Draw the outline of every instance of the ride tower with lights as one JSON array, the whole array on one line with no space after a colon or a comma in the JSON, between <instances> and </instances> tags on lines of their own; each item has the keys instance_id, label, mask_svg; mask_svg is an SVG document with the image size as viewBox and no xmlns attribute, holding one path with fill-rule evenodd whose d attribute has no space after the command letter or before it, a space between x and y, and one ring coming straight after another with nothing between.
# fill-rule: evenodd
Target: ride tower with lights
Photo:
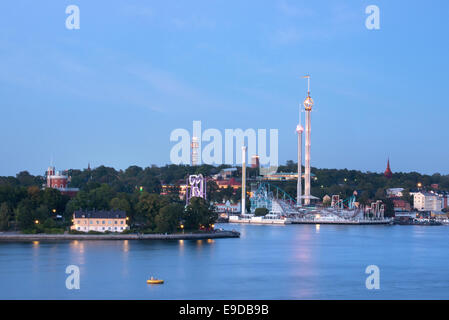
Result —
<instances>
[{"instance_id":1,"label":"ride tower with lights","mask_svg":"<svg viewBox=\"0 0 449 320\"><path fill-rule=\"evenodd\" d=\"M304 205L310 205L311 195L311 169L310 165L311 143L311 113L314 102L310 95L310 75L303 77L306 78L308 82L308 90L307 97L304 101L305 115L306 113L305 120L305 158L304 193Z\"/></svg>"}]
</instances>

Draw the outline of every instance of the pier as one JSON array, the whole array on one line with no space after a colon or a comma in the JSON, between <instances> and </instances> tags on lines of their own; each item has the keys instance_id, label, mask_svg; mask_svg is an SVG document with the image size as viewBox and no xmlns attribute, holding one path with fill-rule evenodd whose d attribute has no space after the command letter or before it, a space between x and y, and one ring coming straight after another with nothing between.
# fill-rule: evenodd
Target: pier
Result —
<instances>
[{"instance_id":1,"label":"pier","mask_svg":"<svg viewBox=\"0 0 449 320\"><path fill-rule=\"evenodd\" d=\"M108 240L197 240L208 239L231 238L240 238L240 233L236 231L216 231L218 232L198 233L174 234L109 234L105 235L79 234L32 234L10 233L6 232L4 233L0 233L0 241L42 241L49 240L47 241L70 240Z\"/></svg>"}]
</instances>

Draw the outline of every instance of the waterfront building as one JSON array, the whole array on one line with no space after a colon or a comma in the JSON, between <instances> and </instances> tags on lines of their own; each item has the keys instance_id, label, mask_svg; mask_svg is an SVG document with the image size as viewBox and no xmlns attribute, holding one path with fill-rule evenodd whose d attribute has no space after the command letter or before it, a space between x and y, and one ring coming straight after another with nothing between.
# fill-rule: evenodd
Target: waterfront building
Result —
<instances>
[{"instance_id":1,"label":"waterfront building","mask_svg":"<svg viewBox=\"0 0 449 320\"><path fill-rule=\"evenodd\" d=\"M391 201L393 201L394 209L395 213L400 212L407 212L411 210L411 207L410 203L402 199L396 198Z\"/></svg>"},{"instance_id":2,"label":"waterfront building","mask_svg":"<svg viewBox=\"0 0 449 320\"><path fill-rule=\"evenodd\" d=\"M80 210L74 212L73 215L71 230L74 230L84 232L94 231L99 232L122 232L127 229L128 229L126 213L123 211L88 211Z\"/></svg>"},{"instance_id":3,"label":"waterfront building","mask_svg":"<svg viewBox=\"0 0 449 320\"><path fill-rule=\"evenodd\" d=\"M47 188L51 188L59 190L62 194L67 195L71 197L75 196L79 190L78 188L69 188L68 185L70 181L70 177L65 173L58 171L55 170L55 167L51 166L47 169L46 176L46 183L45 187Z\"/></svg>"},{"instance_id":4,"label":"waterfront building","mask_svg":"<svg viewBox=\"0 0 449 320\"><path fill-rule=\"evenodd\" d=\"M444 208L443 203L443 201L444 197L435 193L420 191L421 192L417 192L413 193L414 201L414 208L418 210L419 211L440 211Z\"/></svg>"}]
</instances>

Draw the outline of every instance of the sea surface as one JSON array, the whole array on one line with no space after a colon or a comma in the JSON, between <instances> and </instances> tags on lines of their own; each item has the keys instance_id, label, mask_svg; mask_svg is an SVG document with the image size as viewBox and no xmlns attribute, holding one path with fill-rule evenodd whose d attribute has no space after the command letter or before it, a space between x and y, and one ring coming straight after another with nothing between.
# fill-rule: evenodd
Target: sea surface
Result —
<instances>
[{"instance_id":1,"label":"sea surface","mask_svg":"<svg viewBox=\"0 0 449 320\"><path fill-rule=\"evenodd\" d=\"M347 299L449 299L449 226L376 226L296 225L280 226L224 224L216 227L241 231L241 238L192 241L81 241L0 243L0 299ZM66 268L70 265L78 266L80 271L80 290L66 288ZM366 268L371 265L378 266L380 289L367 290L366 285ZM164 285L147 285L146 280L152 276L166 280Z\"/></svg>"}]
</instances>

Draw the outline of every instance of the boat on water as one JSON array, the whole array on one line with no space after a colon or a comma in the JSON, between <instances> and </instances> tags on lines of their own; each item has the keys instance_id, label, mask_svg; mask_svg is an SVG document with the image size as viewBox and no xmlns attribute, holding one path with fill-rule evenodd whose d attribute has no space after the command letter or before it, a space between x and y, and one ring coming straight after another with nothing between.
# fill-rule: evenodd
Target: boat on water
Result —
<instances>
[{"instance_id":1,"label":"boat on water","mask_svg":"<svg viewBox=\"0 0 449 320\"><path fill-rule=\"evenodd\" d=\"M163 284L164 282L164 280L158 279L154 279L152 276L151 278L147 280L147 284Z\"/></svg>"},{"instance_id":2,"label":"boat on water","mask_svg":"<svg viewBox=\"0 0 449 320\"><path fill-rule=\"evenodd\" d=\"M264 216L255 216L254 214L250 214L238 215L229 216L229 223L238 223L259 224L276 224L280 225L291 224L291 220L289 218L278 215L278 214L271 213Z\"/></svg>"}]
</instances>

